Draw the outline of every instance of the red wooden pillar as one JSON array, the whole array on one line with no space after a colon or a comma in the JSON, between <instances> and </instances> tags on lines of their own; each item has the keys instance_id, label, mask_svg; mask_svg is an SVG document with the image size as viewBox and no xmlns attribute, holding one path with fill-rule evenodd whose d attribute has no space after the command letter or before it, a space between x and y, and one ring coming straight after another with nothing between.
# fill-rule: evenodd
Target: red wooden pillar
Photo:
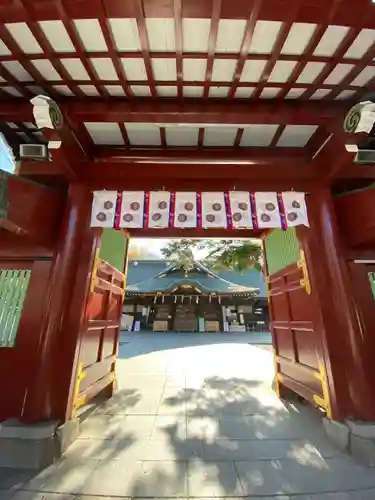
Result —
<instances>
[{"instance_id":1,"label":"red wooden pillar","mask_svg":"<svg viewBox=\"0 0 375 500\"><path fill-rule=\"evenodd\" d=\"M337 222L331 192L326 187L313 191L307 202L311 229L299 227L297 233L305 253L313 293L320 311L317 328L322 340L322 351L326 369L332 408L333 418L340 419L351 417L360 420L375 420L374 404L375 396L375 387L370 383L368 357L366 350L371 339L362 337L361 327L356 312L356 305L348 268Z\"/></svg>"},{"instance_id":2,"label":"red wooden pillar","mask_svg":"<svg viewBox=\"0 0 375 500\"><path fill-rule=\"evenodd\" d=\"M24 420L33 422L48 419L53 419L63 422L71 418L68 411L76 370L76 355L79 345L79 327L87 298L91 273L96 249L99 242L98 232L89 228L89 222L91 207L91 194L83 185L71 184L68 194L65 213L60 231L59 241L55 252L52 272L48 291L37 356L38 362L38 370L35 384L28 395L23 414Z\"/></svg>"}]
</instances>

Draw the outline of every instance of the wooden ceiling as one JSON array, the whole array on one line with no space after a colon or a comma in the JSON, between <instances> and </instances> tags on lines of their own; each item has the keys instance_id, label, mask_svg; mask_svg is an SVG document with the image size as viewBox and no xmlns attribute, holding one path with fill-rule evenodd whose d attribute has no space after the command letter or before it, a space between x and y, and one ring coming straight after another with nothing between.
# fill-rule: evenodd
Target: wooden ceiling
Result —
<instances>
[{"instance_id":1,"label":"wooden ceiling","mask_svg":"<svg viewBox=\"0 0 375 500\"><path fill-rule=\"evenodd\" d=\"M209 166L216 165L218 171L228 172L228 164L233 166L230 176L245 180L251 169L256 178L267 167L267 176L293 177L292 170L304 171L301 178L321 174L322 165L337 146L344 155L342 139L327 141L342 128L342 120L351 105L373 90L375 83L375 5L369 0L242 0L29 0L9 0L0 10L0 129L10 143L45 141L43 134L34 127L30 99L37 94L47 94L59 102L74 140L85 153L87 179L100 169L115 180L121 166L123 175L128 177L129 165L153 166L152 177L169 176L167 165L172 165L177 176L184 179L182 167L193 165L187 177L206 171L209 178L213 171ZM341 174L354 179L344 158ZM371 177L370 170L358 167L358 177ZM41 173L49 167L39 165L27 168ZM312 162L316 170L310 173Z\"/></svg>"}]
</instances>

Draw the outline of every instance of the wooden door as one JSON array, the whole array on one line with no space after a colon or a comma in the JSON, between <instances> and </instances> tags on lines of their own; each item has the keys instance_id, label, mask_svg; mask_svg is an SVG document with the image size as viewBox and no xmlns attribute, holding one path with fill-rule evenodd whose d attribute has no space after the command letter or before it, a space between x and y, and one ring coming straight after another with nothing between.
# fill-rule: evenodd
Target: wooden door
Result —
<instances>
[{"instance_id":1,"label":"wooden door","mask_svg":"<svg viewBox=\"0 0 375 500\"><path fill-rule=\"evenodd\" d=\"M100 259L97 254L92 277L90 290L83 322L81 326L80 337L80 349L73 404L73 415L79 406L89 401L106 388L106 395L111 396L113 391L115 380L115 367L117 356L126 277L114 267Z\"/></svg>"},{"instance_id":2,"label":"wooden door","mask_svg":"<svg viewBox=\"0 0 375 500\"><path fill-rule=\"evenodd\" d=\"M303 252L299 249L298 240L295 254L299 259L292 262L267 276L267 290L269 303L270 325L274 350L275 362L275 375L276 389L281 397L286 396L288 389L330 412L329 396L327 387L325 366L322 360L322 340L316 326L317 306L311 290L308 271ZM280 246L279 251L284 251Z\"/></svg>"}]
</instances>

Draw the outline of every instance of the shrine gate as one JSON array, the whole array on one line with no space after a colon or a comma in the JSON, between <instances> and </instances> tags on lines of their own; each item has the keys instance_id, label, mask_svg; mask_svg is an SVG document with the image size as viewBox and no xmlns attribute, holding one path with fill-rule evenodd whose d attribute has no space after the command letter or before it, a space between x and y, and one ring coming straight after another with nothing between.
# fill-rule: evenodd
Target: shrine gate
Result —
<instances>
[{"instance_id":1,"label":"shrine gate","mask_svg":"<svg viewBox=\"0 0 375 500\"><path fill-rule=\"evenodd\" d=\"M263 242L275 357L276 389L286 399L293 392L325 411L330 420L347 420L375 421L375 360L373 274L375 270L374 156L372 91L375 85L375 6L368 0L332 2L317 0L313 2L270 0L237 1L221 0L130 1L20 0L0 7L0 129L18 162L15 175L1 174L0 192L0 420L17 419L25 425L51 421L64 426L74 421L78 408L100 393L110 398L114 387L119 326L126 275L126 256L129 237L261 237ZM134 191L163 190L174 192L305 192L309 227L274 229L131 228L117 233L121 266L106 262L101 229L89 227L94 190ZM35 96L49 95L44 107Z\"/></svg>"}]
</instances>

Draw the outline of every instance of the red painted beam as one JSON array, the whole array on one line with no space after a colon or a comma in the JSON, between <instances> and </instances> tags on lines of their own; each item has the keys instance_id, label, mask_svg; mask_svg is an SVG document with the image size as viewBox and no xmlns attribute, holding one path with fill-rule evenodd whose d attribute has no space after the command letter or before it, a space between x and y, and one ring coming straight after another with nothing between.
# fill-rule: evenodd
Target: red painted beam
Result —
<instances>
[{"instance_id":1,"label":"red painted beam","mask_svg":"<svg viewBox=\"0 0 375 500\"><path fill-rule=\"evenodd\" d=\"M190 165L183 168L171 165L153 165L135 168L131 166L127 167L122 165L100 164L88 164L88 165L80 175L80 180L92 189L141 190L163 189L170 190L195 191L202 190L213 191L234 190L259 190L263 191L276 190L297 190L308 191L319 182L314 176L314 171L308 168L304 169L284 168L272 166L267 167L261 166L242 167L234 166L224 169L214 165Z\"/></svg>"},{"instance_id":2,"label":"red painted beam","mask_svg":"<svg viewBox=\"0 0 375 500\"><path fill-rule=\"evenodd\" d=\"M180 102L175 99L155 101L148 99L135 99L131 102L121 101L114 99L109 101L86 99L73 99L69 100L63 99L59 103L64 114L74 122L136 122L143 123L230 124L236 124L240 125L264 123L273 124L316 125L343 118L352 104L351 102L342 102L326 103L322 106L318 106L313 102L294 101L278 102L250 102L246 105L242 102ZM29 102L17 100L0 101L0 121L29 121L33 119L32 108Z\"/></svg>"},{"instance_id":3,"label":"red painted beam","mask_svg":"<svg viewBox=\"0 0 375 500\"><path fill-rule=\"evenodd\" d=\"M167 149L153 149L149 148L128 150L130 149L119 147L105 147L97 146L90 151L95 161L126 164L127 163L138 163L142 164L153 163L176 164L187 163L191 164L202 163L214 163L223 165L227 163L253 165L273 165L277 164L284 165L292 165L301 167L306 167L309 163L309 157L305 154L303 148L257 148L253 147L245 148L207 148L203 149L191 148Z\"/></svg>"},{"instance_id":4,"label":"red painted beam","mask_svg":"<svg viewBox=\"0 0 375 500\"><path fill-rule=\"evenodd\" d=\"M216 238L225 239L260 238L263 231L226 229L212 229L192 228L180 229L176 228L158 229L143 229L131 229L127 230L131 237L138 238Z\"/></svg>"},{"instance_id":5,"label":"red painted beam","mask_svg":"<svg viewBox=\"0 0 375 500\"><path fill-rule=\"evenodd\" d=\"M290 101L277 103L269 101L261 102L238 103L204 102L191 101L182 103L174 99L162 102L148 99L141 99L128 102L115 100L107 102L87 99L83 100L66 100L60 105L65 115L78 122L123 122L154 123L219 124L274 124L315 125L344 117L352 103L337 102L318 106L312 102L304 102Z\"/></svg>"},{"instance_id":6,"label":"red painted beam","mask_svg":"<svg viewBox=\"0 0 375 500\"><path fill-rule=\"evenodd\" d=\"M287 165L280 167L279 164L245 166L230 164L206 164L198 163L192 164L186 163L178 164L160 163L156 164L154 163L139 165L134 169L134 164L130 164L123 165L116 162L87 162L81 169L81 174L85 179L93 176L104 180L112 178L117 179L126 179L129 183L130 177L143 179L149 177L170 179L172 182L176 179L216 179L245 180L281 178L292 180L303 179L312 179L316 177L315 171L312 167L306 166L303 168L293 165Z\"/></svg>"}]
</instances>

